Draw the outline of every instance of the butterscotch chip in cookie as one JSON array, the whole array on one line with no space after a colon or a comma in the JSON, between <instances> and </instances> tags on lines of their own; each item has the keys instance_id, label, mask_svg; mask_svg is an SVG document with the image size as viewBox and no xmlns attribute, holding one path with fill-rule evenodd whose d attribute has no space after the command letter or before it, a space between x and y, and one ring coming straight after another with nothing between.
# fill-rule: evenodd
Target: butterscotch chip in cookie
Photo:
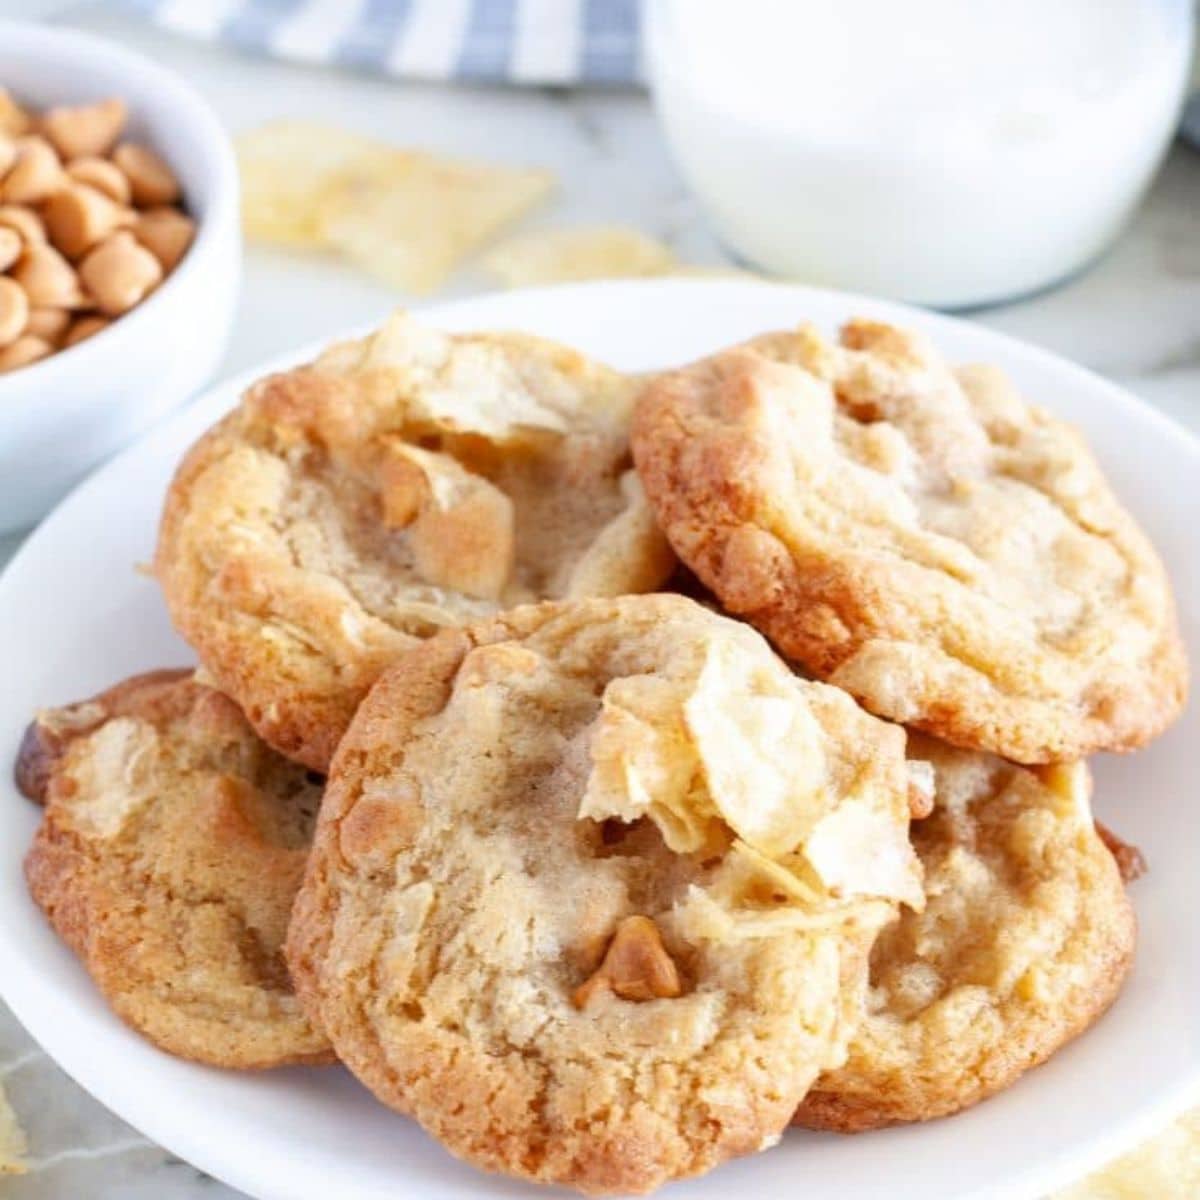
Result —
<instances>
[{"instance_id":1,"label":"butterscotch chip in cookie","mask_svg":"<svg viewBox=\"0 0 1200 1200\"><path fill-rule=\"evenodd\" d=\"M41 713L24 741L17 771L18 785L45 805L45 815L24 864L30 893L81 960L115 1012L133 1028L172 1054L217 1066L247 1068L330 1061L329 1044L302 1012L288 978L282 947L293 898L301 879L321 791L320 780L274 753L257 738L233 702L181 670L137 675L88 701Z\"/></svg>"},{"instance_id":2,"label":"butterscotch chip in cookie","mask_svg":"<svg viewBox=\"0 0 1200 1200\"><path fill-rule=\"evenodd\" d=\"M963 745L1028 763L1071 760L1093 750L1131 750L1157 735L1182 709L1187 671L1165 571L1149 542L1118 502L1079 433L1022 398L1000 372L983 366L951 369L921 336L862 319L847 324L836 346L810 328L768 336L652 381L636 410L632 447L647 494L675 550L730 611L752 622L807 671L847 689L872 711Z\"/></svg>"},{"instance_id":3,"label":"butterscotch chip in cookie","mask_svg":"<svg viewBox=\"0 0 1200 1200\"><path fill-rule=\"evenodd\" d=\"M1007 1086L1088 1028L1114 1000L1132 962L1136 925L1116 861L1095 829L1089 806L1090 779L1083 763L1029 769L914 735L908 752L933 764L937 778L934 814L912 826L912 839L924 868L927 903L923 912L905 911L874 943L866 1015L852 1039L846 1064L822 1076L798 1110L796 1121L809 1127L852 1132L942 1116L973 1105Z\"/></svg>"},{"instance_id":4,"label":"butterscotch chip in cookie","mask_svg":"<svg viewBox=\"0 0 1200 1200\"><path fill-rule=\"evenodd\" d=\"M865 990L865 945L901 902L921 904L920 876L909 842L904 732L868 716L842 691L794 677L756 632L676 596L639 596L525 607L467 629L447 631L399 658L363 701L335 757L311 861L289 934L288 956L301 997L347 1064L383 1101L416 1119L458 1156L487 1169L593 1192L641 1192L773 1143L819 1070L841 1060L848 1033L846 998Z\"/></svg>"},{"instance_id":5,"label":"butterscotch chip in cookie","mask_svg":"<svg viewBox=\"0 0 1200 1200\"><path fill-rule=\"evenodd\" d=\"M397 654L438 631L532 600L652 591L668 578L675 564L632 471L626 428L638 381L549 342L517 334L447 336L400 315L370 339L333 347L312 365L266 379L249 390L241 406L193 447L174 480L163 516L156 566L172 617L221 687L238 700L261 735L282 752L322 771L366 688Z\"/></svg>"}]
</instances>

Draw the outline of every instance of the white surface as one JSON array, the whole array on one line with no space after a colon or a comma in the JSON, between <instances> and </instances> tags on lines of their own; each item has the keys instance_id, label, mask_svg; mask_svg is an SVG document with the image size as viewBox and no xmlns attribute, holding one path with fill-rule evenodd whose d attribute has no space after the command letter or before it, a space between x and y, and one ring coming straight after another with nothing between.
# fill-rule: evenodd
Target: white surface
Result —
<instances>
[{"instance_id":1,"label":"white surface","mask_svg":"<svg viewBox=\"0 0 1200 1200\"><path fill-rule=\"evenodd\" d=\"M228 138L201 97L176 76L110 42L71 31L0 21L0 82L37 109L122 95L131 109L130 133L151 143L167 157L179 177L198 228L196 240L176 270L146 301L95 337L33 365L0 376L0 533L27 526L44 513L93 467L207 383L224 354L238 288L240 256L236 170Z\"/></svg>"},{"instance_id":2,"label":"white surface","mask_svg":"<svg viewBox=\"0 0 1200 1200\"><path fill-rule=\"evenodd\" d=\"M1004 1094L955 1119L853 1139L791 1131L779 1148L672 1190L677 1197L723 1197L741 1189L770 1200L794 1195L798 1179L808 1194L851 1200L891 1200L900 1181L918 1182L923 1200L979 1200L1027 1196L1067 1181L1157 1125L1200 1081L1200 924L1177 919L1200 909L1200 878L1193 861L1200 838L1200 808L1192 800L1200 757L1193 712L1142 755L1096 763L1096 813L1143 847L1153 869L1133 890L1142 930L1137 966L1118 1004L1091 1032ZM58 1062L109 1107L182 1157L262 1200L369 1200L536 1194L537 1190L476 1174L441 1151L412 1124L383 1109L340 1068L243 1075L208 1070L164 1056L129 1032L110 1014L72 956L40 919L25 891L19 863L38 816L6 783L0 789L0 988L16 1014ZM742 282L661 281L528 292L463 302L433 311L429 319L450 328L510 327L561 339L625 368L646 368L681 361L804 315L828 327L856 312L925 327L952 358L1000 363L1025 392L1085 429L1115 485L1165 554L1177 590L1186 638L1200 645L1200 561L1194 553L1194 514L1200 506L1200 444L1120 390L1058 359L964 323L829 293ZM32 706L83 696L132 671L191 659L170 629L154 584L133 568L151 554L158 504L175 462L199 431L234 403L248 378L220 387L87 481L33 536L0 581L0 659L7 684L0 699L0 757L11 760Z\"/></svg>"},{"instance_id":3,"label":"white surface","mask_svg":"<svg viewBox=\"0 0 1200 1200\"><path fill-rule=\"evenodd\" d=\"M725 259L702 214L671 168L646 98L633 94L397 86L371 77L299 68L240 56L163 34L101 7L75 6L68 20L148 54L197 86L233 131L280 115L316 116L407 144L549 167L560 175L561 192L553 207L531 219L530 226L624 221L668 242L686 262L719 263ZM1181 147L1176 149L1129 230L1102 260L1068 285L1033 299L975 316L975 320L1054 349L1127 386L1200 433L1200 153ZM0 1005L0 1077L31 1136L36 1172L4 1183L4 1200L234 1200L238 1193L212 1181L129 1129L63 1076ZM245 369L266 357L354 322L375 321L400 297L332 259L250 248L224 373ZM467 268L452 284L455 293L480 287L487 281ZM0 0L0 10L25 13L30 0ZM0 538L0 564L15 550L20 538ZM1139 454L1132 469L1153 471L1153 461ZM1114 1075L1104 1089L1120 1090L1125 1082ZM181 11L191 0L172 0Z\"/></svg>"},{"instance_id":4,"label":"white surface","mask_svg":"<svg viewBox=\"0 0 1200 1200\"><path fill-rule=\"evenodd\" d=\"M760 268L817 283L954 308L1011 299L1062 279L1098 254L1125 222L1164 152L1176 124L1191 63L1191 4L1119 0L972 0L838 0L742 0L650 0L649 64L658 110L679 166L731 246Z\"/></svg>"}]
</instances>

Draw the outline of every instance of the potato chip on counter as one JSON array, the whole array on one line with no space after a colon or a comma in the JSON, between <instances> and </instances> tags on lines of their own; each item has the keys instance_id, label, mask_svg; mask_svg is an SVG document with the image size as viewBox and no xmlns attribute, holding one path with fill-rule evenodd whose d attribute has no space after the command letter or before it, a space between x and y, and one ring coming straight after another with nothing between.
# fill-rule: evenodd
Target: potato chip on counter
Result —
<instances>
[{"instance_id":1,"label":"potato chip on counter","mask_svg":"<svg viewBox=\"0 0 1200 1200\"><path fill-rule=\"evenodd\" d=\"M242 185L242 219L246 235L257 240L310 249L326 246L320 227L321 199L340 172L381 149L378 142L330 125L306 121L277 120L239 135L235 141Z\"/></svg>"},{"instance_id":2,"label":"potato chip on counter","mask_svg":"<svg viewBox=\"0 0 1200 1200\"><path fill-rule=\"evenodd\" d=\"M27 1151L26 1138L8 1101L2 1088L0 1088L0 1175L25 1173L26 1168L22 1160Z\"/></svg>"},{"instance_id":3,"label":"potato chip on counter","mask_svg":"<svg viewBox=\"0 0 1200 1200\"><path fill-rule=\"evenodd\" d=\"M517 235L498 244L483 257L482 266L505 286L514 287L609 278L653 276L675 272L677 260L669 247L635 229L621 226L596 226L536 231Z\"/></svg>"},{"instance_id":4,"label":"potato chip on counter","mask_svg":"<svg viewBox=\"0 0 1200 1200\"><path fill-rule=\"evenodd\" d=\"M544 170L504 167L439 158L425 153L386 150L357 162L326 191L321 210L321 227L327 242L366 270L401 288L424 293L435 289L463 259L542 202L553 189L553 176Z\"/></svg>"},{"instance_id":5,"label":"potato chip on counter","mask_svg":"<svg viewBox=\"0 0 1200 1200\"><path fill-rule=\"evenodd\" d=\"M1160 1133L1080 1182L1054 1194L1052 1200L1193 1200L1200 1195L1200 1106L1186 1113Z\"/></svg>"},{"instance_id":6,"label":"potato chip on counter","mask_svg":"<svg viewBox=\"0 0 1200 1200\"><path fill-rule=\"evenodd\" d=\"M242 135L237 142L243 189L243 222L249 237L295 247L335 249L369 272L406 291L432 291L470 254L546 199L554 187L553 174L539 169L489 165L398 148L333 127L312 122L277 121Z\"/></svg>"}]
</instances>

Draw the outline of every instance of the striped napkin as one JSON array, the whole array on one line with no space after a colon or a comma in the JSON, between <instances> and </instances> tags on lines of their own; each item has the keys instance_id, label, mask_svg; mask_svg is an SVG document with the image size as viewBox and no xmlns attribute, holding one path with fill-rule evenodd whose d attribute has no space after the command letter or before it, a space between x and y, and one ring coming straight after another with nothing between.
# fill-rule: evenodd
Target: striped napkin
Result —
<instances>
[{"instance_id":1,"label":"striped napkin","mask_svg":"<svg viewBox=\"0 0 1200 1200\"><path fill-rule=\"evenodd\" d=\"M248 51L306 63L346 66L395 76L427 80L526 85L635 85L641 80L639 0L115 0L165 28L191 37L220 42ZM1192 97L1181 126L1181 134L1200 148L1200 92Z\"/></svg>"},{"instance_id":2,"label":"striped napkin","mask_svg":"<svg viewBox=\"0 0 1200 1200\"><path fill-rule=\"evenodd\" d=\"M416 79L521 84L634 84L640 78L638 0L120 0L124 7L139 12L165 28L190 36L225 43L245 50L306 63L340 65Z\"/></svg>"}]
</instances>

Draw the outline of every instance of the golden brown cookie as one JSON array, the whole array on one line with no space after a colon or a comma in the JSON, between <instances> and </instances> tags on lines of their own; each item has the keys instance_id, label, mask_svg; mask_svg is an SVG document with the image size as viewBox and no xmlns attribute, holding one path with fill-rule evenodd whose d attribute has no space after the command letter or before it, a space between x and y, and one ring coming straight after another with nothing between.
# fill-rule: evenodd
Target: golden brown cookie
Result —
<instances>
[{"instance_id":1,"label":"golden brown cookie","mask_svg":"<svg viewBox=\"0 0 1200 1200\"><path fill-rule=\"evenodd\" d=\"M518 334L446 335L399 315L372 338L333 347L311 365L265 379L248 391L240 407L199 441L179 468L164 511L155 567L173 619L222 689L238 700L261 736L283 753L323 771L359 700L386 664L420 639L526 601L654 590L668 578L675 562L649 511L631 463L626 433L637 381L558 345Z\"/></svg>"},{"instance_id":2,"label":"golden brown cookie","mask_svg":"<svg viewBox=\"0 0 1200 1200\"><path fill-rule=\"evenodd\" d=\"M908 752L934 764L936 803L933 815L912 825L912 839L924 868L927 903L923 912L906 911L875 941L866 1014L851 1042L846 1065L824 1075L799 1108L796 1122L814 1128L853 1132L947 1115L974 1104L1006 1087L1089 1027L1113 1001L1132 962L1136 926L1117 862L1096 829L1089 808L1090 777L1083 763L1030 769L914 735Z\"/></svg>"},{"instance_id":3,"label":"golden brown cookie","mask_svg":"<svg viewBox=\"0 0 1200 1200\"><path fill-rule=\"evenodd\" d=\"M26 735L17 769L18 783L45 806L44 818L24 864L30 893L80 959L115 1012L129 1025L172 1054L217 1066L248 1068L331 1061L329 1043L304 1015L290 985L282 948L293 899L299 885L322 790L320 780L262 744L231 700L179 669L136 676L87 701L41 713Z\"/></svg>"},{"instance_id":4,"label":"golden brown cookie","mask_svg":"<svg viewBox=\"0 0 1200 1200\"><path fill-rule=\"evenodd\" d=\"M371 690L338 749L287 951L299 993L346 1063L384 1102L414 1117L456 1155L487 1169L593 1192L640 1192L773 1144L820 1068L840 1061L866 966L863 948L900 901L921 904L919 873L908 840L904 731L867 716L843 691L796 679L755 632L677 596L643 596L526 607L465 630L448 631L402 656Z\"/></svg>"},{"instance_id":5,"label":"golden brown cookie","mask_svg":"<svg viewBox=\"0 0 1200 1200\"><path fill-rule=\"evenodd\" d=\"M971 748L988 750L1022 762L1069 761L1095 749L1130 750L1153 738L1181 711L1187 670L1166 574L1150 543L1117 501L1079 433L1024 400L998 370L985 367L950 368L921 336L861 319L847 324L835 346L810 329L770 335L654 380L639 401L632 434L635 459L650 501L675 550L730 611L752 622L806 670L853 693L869 710Z\"/></svg>"}]
</instances>

